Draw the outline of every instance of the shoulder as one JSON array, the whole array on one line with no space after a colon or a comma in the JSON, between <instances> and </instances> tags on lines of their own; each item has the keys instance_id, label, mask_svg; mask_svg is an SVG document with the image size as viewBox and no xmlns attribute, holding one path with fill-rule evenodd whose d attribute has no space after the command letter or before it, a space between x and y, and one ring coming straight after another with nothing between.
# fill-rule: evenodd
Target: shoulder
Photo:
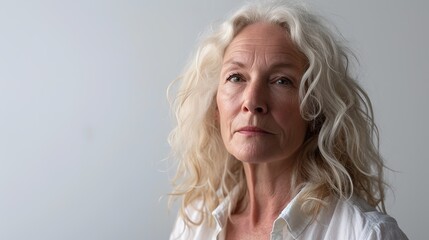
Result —
<instances>
[{"instance_id":1,"label":"shoulder","mask_svg":"<svg viewBox=\"0 0 429 240\"><path fill-rule=\"evenodd\" d=\"M207 220L207 214L212 214L204 212L202 205L203 205L202 201L196 201L185 208L185 212L190 221L194 222L196 224L189 223L187 224L184 218L179 213L175 224L173 230L170 235L170 240L179 240L208 239L212 239L212 237L215 233L216 228L210 224Z\"/></svg>"},{"instance_id":2,"label":"shoulder","mask_svg":"<svg viewBox=\"0 0 429 240\"><path fill-rule=\"evenodd\" d=\"M197 200L190 204L185 209L185 215L196 224L187 223L179 213L176 223L170 237L170 240L177 239L184 239L188 240L195 239L216 239L220 232L225 228L228 217L228 208L232 205L236 204L239 188L235 187L228 195L225 199L223 199L215 209L211 212L204 207L204 202L201 200Z\"/></svg>"},{"instance_id":3,"label":"shoulder","mask_svg":"<svg viewBox=\"0 0 429 240\"><path fill-rule=\"evenodd\" d=\"M396 239L394 240L408 239L399 227L396 220L392 217L384 213L378 211L373 207L368 204L361 198L354 196L346 200L338 200L332 213L332 220L336 226L346 224L349 226L343 226L345 230L342 232L347 236L354 236L354 239L370 240L383 239Z\"/></svg>"},{"instance_id":4,"label":"shoulder","mask_svg":"<svg viewBox=\"0 0 429 240\"><path fill-rule=\"evenodd\" d=\"M190 221L197 223L201 222L203 214L200 209L201 209L202 201L196 201L189 205L185 208L185 212L186 216L183 216L179 213L175 224L173 230L170 235L170 240L189 239L197 239L198 234L197 233L201 231L201 229L204 224L200 224L196 225L189 223L183 218L188 217Z\"/></svg>"}]
</instances>

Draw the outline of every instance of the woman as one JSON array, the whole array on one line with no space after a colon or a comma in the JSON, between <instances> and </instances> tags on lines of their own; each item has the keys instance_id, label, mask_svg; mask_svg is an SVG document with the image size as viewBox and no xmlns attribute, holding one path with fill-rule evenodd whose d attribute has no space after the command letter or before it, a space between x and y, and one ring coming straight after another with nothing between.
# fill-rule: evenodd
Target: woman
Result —
<instances>
[{"instance_id":1,"label":"woman","mask_svg":"<svg viewBox=\"0 0 429 240\"><path fill-rule=\"evenodd\" d=\"M195 57L179 80L181 84L174 106L178 124L170 136L170 142L179 162L173 195L183 199L176 225L170 239L407 239L393 218L385 214L384 201L383 162L376 147L377 131L373 118L371 104L366 94L350 75L348 68L349 53L330 30L323 23L321 19L303 6L285 2L248 5L241 9L205 40L198 49Z\"/></svg>"}]
</instances>

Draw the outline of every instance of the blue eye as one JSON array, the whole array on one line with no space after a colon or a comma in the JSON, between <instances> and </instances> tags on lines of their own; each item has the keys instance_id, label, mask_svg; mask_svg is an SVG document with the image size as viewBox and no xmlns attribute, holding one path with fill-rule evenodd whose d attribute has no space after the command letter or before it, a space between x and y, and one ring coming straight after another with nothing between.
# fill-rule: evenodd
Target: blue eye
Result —
<instances>
[{"instance_id":1,"label":"blue eye","mask_svg":"<svg viewBox=\"0 0 429 240\"><path fill-rule=\"evenodd\" d=\"M242 78L240 74L234 73L235 74L231 74L227 79L227 81L233 82L234 83L241 82L242 80Z\"/></svg>"}]
</instances>

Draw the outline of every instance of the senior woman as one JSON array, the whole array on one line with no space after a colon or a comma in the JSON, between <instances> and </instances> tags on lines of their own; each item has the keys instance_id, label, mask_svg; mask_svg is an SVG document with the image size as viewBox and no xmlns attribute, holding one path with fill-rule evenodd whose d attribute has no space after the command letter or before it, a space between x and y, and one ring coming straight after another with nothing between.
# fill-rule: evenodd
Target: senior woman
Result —
<instances>
[{"instance_id":1,"label":"senior woman","mask_svg":"<svg viewBox=\"0 0 429 240\"><path fill-rule=\"evenodd\" d=\"M384 208L384 183L382 178L384 165L377 148L377 129L374 123L371 104L366 94L349 73L348 64L349 54L338 38L324 23L322 19L301 5L285 2L249 4L241 9L202 42L194 57L179 80L181 84L174 103L177 125L170 135L170 143L179 162L173 195L182 199L178 218L170 239L344 239L407 239L393 218L387 215Z\"/></svg>"}]
</instances>

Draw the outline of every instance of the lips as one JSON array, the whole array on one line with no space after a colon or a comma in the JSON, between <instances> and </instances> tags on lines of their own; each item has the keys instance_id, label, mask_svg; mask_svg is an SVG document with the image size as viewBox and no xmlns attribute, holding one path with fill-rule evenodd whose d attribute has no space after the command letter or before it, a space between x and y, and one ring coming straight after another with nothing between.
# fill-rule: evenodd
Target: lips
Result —
<instances>
[{"instance_id":1,"label":"lips","mask_svg":"<svg viewBox=\"0 0 429 240\"><path fill-rule=\"evenodd\" d=\"M245 134L272 134L272 133L261 128L254 126L244 126L246 127L239 128L236 132L242 133Z\"/></svg>"}]
</instances>

